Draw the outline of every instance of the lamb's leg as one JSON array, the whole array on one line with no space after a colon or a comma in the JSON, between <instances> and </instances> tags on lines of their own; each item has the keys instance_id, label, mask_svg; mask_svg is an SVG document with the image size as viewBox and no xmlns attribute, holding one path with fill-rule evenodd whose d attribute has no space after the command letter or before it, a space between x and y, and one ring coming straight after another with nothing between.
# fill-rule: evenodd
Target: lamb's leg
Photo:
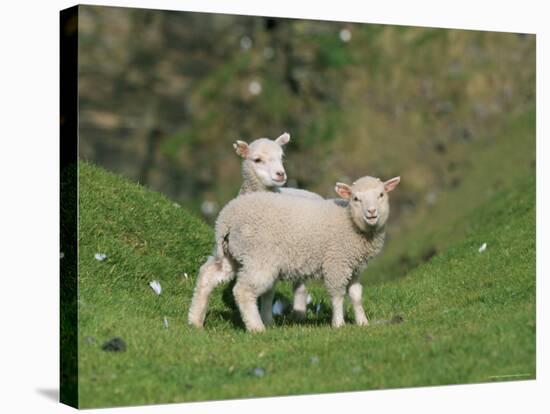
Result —
<instances>
[{"instance_id":1,"label":"lamb's leg","mask_svg":"<svg viewBox=\"0 0 550 414\"><path fill-rule=\"evenodd\" d=\"M257 332L265 330L257 304L257 300L259 296L265 293L272 288L276 279L273 274L266 271L255 271L243 267L239 273L238 278L233 290L235 300L239 308L242 318L247 330Z\"/></svg>"},{"instance_id":2,"label":"lamb's leg","mask_svg":"<svg viewBox=\"0 0 550 414\"><path fill-rule=\"evenodd\" d=\"M359 280L359 275L354 275L348 287L348 293L353 307L355 319L356 324L360 326L368 326L368 320L366 316L363 308L362 299L362 286Z\"/></svg>"},{"instance_id":3,"label":"lamb's leg","mask_svg":"<svg viewBox=\"0 0 550 414\"><path fill-rule=\"evenodd\" d=\"M220 283L229 281L233 278L235 274L233 265L230 260L224 257L220 259L210 256L206 262L201 266L197 280L195 289L188 315L188 324L198 327L202 327L204 323L209 297L213 289Z\"/></svg>"},{"instance_id":4,"label":"lamb's leg","mask_svg":"<svg viewBox=\"0 0 550 414\"><path fill-rule=\"evenodd\" d=\"M306 316L307 296L308 294L304 282L295 282L293 286L294 293L293 308L294 317L298 320L301 321L305 320Z\"/></svg>"},{"instance_id":5,"label":"lamb's leg","mask_svg":"<svg viewBox=\"0 0 550 414\"><path fill-rule=\"evenodd\" d=\"M323 272L325 285L331 298L332 306L332 327L339 327L345 325L344 316L344 312L343 305L347 287L352 277L352 272L344 267L343 264L333 263L332 266L325 268Z\"/></svg>"},{"instance_id":6,"label":"lamb's leg","mask_svg":"<svg viewBox=\"0 0 550 414\"><path fill-rule=\"evenodd\" d=\"M260 306L261 316L263 323L267 326L273 325L273 316L272 312L273 304L273 300L275 291L274 286L267 291L261 296L260 301Z\"/></svg>"},{"instance_id":7,"label":"lamb's leg","mask_svg":"<svg viewBox=\"0 0 550 414\"><path fill-rule=\"evenodd\" d=\"M345 325L343 308L343 304L345 295L345 290L331 293L331 297L332 307L333 314L332 315L332 326L337 328Z\"/></svg>"}]
</instances>

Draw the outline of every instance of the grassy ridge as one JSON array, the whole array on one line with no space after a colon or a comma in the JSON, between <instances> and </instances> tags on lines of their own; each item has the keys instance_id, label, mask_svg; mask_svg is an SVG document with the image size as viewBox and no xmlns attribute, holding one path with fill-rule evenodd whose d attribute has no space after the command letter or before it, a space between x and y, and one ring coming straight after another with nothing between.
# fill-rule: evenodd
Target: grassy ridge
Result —
<instances>
[{"instance_id":1,"label":"grassy ridge","mask_svg":"<svg viewBox=\"0 0 550 414\"><path fill-rule=\"evenodd\" d=\"M228 291L221 288L214 293L205 331L197 331L186 326L186 315L197 269L212 247L212 229L163 197L86 163L80 163L80 190L79 367L81 407L90 407L340 391L530 378L535 377L535 174L528 172L469 213L467 235L400 279L366 287L364 300L371 325L364 329L350 325L338 330L330 328L330 309L324 289L311 286L314 301L323 302L320 313L310 311L307 323L299 326L279 317L277 326L261 335L250 335L243 331L237 314L229 305ZM127 352L111 353L101 351L101 344L115 335L127 341ZM164 292L158 297L147 285L153 278L160 281ZM93 259L96 252L108 254L104 262ZM483 241L489 245L484 254L477 251ZM168 318L169 329L163 327L163 316ZM288 297L288 286L279 291ZM189 280L180 275L184 272L189 273ZM351 321L351 310L348 306L347 317ZM522 377L497 377L516 374Z\"/></svg>"},{"instance_id":2,"label":"grassy ridge","mask_svg":"<svg viewBox=\"0 0 550 414\"><path fill-rule=\"evenodd\" d=\"M534 173L535 147L535 112L533 108L508 120L507 124L495 138L499 145L489 144L483 141L456 146L453 150L453 159L457 166L453 177L455 188L449 188L439 194L435 193L436 201L429 209L422 209L402 220L403 224L400 229L390 229L387 243L381 256L375 259L363 277L371 283L402 277L421 263L459 241L472 232L475 221L472 220L480 206L489 203L498 191L514 188L519 177ZM408 177L404 176L400 185L404 187L410 185ZM461 159L469 159L468 164L460 163Z\"/></svg>"}]
</instances>

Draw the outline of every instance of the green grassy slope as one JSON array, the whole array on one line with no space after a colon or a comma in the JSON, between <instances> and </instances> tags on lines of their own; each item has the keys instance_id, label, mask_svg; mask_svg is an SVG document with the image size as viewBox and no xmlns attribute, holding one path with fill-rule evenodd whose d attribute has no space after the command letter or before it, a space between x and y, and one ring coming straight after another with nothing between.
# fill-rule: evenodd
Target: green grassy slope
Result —
<instances>
[{"instance_id":1,"label":"green grassy slope","mask_svg":"<svg viewBox=\"0 0 550 414\"><path fill-rule=\"evenodd\" d=\"M455 188L445 188L437 195L436 202L428 209L422 209L402 220L402 228L389 231L388 242L382 254L374 260L365 273L364 278L372 283L401 277L420 264L465 237L475 221L470 220L480 206L489 202L498 191L508 190L516 186L518 177L535 173L535 109L531 109L510 119L491 143L481 141L454 146L451 158L457 165L452 177L457 184ZM409 185L408 177L404 176L400 185L403 189ZM468 164L458 161L468 159Z\"/></svg>"},{"instance_id":2,"label":"green grassy slope","mask_svg":"<svg viewBox=\"0 0 550 414\"><path fill-rule=\"evenodd\" d=\"M79 335L80 405L84 407L172 402L340 391L535 378L535 173L527 169L504 187L438 230L443 239L453 225L468 223L467 229L428 261L410 270L404 278L365 286L364 302L371 324L366 329L350 325L338 330L330 328L330 312L327 297L322 288L311 286L312 296L323 304L319 313L309 312L307 323L298 325L279 317L277 325L262 335L245 333L231 304L229 290L220 287L214 294L205 330L199 331L186 326L186 313L191 297L196 271L211 249L212 229L163 197L83 162L80 166ZM127 352L113 353L101 351L101 343L115 336L121 336L128 344ZM158 297L147 285L155 278L163 285L163 293ZM107 259L101 262L93 259L96 252L107 253ZM478 253L478 247L485 242L488 246L486 252ZM163 325L163 316L169 320L168 330ZM279 291L288 297L288 285ZM347 318L351 322L351 309L347 307ZM182 272L188 272L189 280L181 277Z\"/></svg>"}]
</instances>

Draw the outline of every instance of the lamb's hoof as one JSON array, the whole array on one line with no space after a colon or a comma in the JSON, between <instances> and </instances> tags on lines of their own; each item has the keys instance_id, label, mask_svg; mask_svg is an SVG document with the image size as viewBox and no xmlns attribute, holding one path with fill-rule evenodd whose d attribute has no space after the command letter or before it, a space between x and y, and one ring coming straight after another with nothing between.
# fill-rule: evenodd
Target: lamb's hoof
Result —
<instances>
[{"instance_id":1,"label":"lamb's hoof","mask_svg":"<svg viewBox=\"0 0 550 414\"><path fill-rule=\"evenodd\" d=\"M345 326L345 322L343 321L339 321L337 322L333 322L332 325L333 328L339 328Z\"/></svg>"},{"instance_id":2,"label":"lamb's hoof","mask_svg":"<svg viewBox=\"0 0 550 414\"><path fill-rule=\"evenodd\" d=\"M356 321L356 323L358 326L365 327L369 325L369 323L367 319L363 319L365 320L360 320Z\"/></svg>"},{"instance_id":3,"label":"lamb's hoof","mask_svg":"<svg viewBox=\"0 0 550 414\"><path fill-rule=\"evenodd\" d=\"M188 320L188 324L193 327L200 329L204 328L203 327L203 322L200 321L190 317Z\"/></svg>"},{"instance_id":4,"label":"lamb's hoof","mask_svg":"<svg viewBox=\"0 0 550 414\"><path fill-rule=\"evenodd\" d=\"M264 332L265 330L265 326L251 326L247 327L247 330L252 333L257 333Z\"/></svg>"}]
</instances>

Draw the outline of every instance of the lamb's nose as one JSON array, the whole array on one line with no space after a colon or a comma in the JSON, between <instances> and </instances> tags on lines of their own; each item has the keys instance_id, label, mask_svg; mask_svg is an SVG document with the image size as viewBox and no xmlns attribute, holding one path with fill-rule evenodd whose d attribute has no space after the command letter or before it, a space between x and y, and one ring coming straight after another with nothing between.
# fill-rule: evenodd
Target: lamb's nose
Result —
<instances>
[{"instance_id":1,"label":"lamb's nose","mask_svg":"<svg viewBox=\"0 0 550 414\"><path fill-rule=\"evenodd\" d=\"M285 172L283 171L277 171L276 174L277 178L283 179L285 176Z\"/></svg>"},{"instance_id":2,"label":"lamb's nose","mask_svg":"<svg viewBox=\"0 0 550 414\"><path fill-rule=\"evenodd\" d=\"M373 207L369 208L368 207L367 211L371 216L376 215L377 209L375 208L371 208Z\"/></svg>"}]
</instances>

